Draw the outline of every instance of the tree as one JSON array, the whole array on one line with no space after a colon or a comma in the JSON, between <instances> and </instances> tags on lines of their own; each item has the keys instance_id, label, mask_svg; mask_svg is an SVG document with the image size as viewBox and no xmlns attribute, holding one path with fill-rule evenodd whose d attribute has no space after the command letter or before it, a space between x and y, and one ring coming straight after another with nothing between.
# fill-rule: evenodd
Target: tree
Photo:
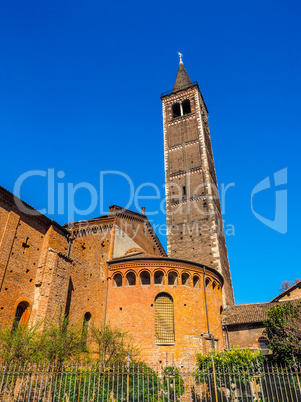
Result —
<instances>
[{"instance_id":1,"label":"tree","mask_svg":"<svg viewBox=\"0 0 301 402\"><path fill-rule=\"evenodd\" d=\"M13 363L17 363L23 366L25 364L28 362L34 362L38 361L41 357L40 347L39 340L37 334L40 324L34 326L29 328L27 325L15 326L12 328L8 326L4 326L0 328L0 354L1 360L7 364Z\"/></svg>"},{"instance_id":2,"label":"tree","mask_svg":"<svg viewBox=\"0 0 301 402\"><path fill-rule=\"evenodd\" d=\"M45 325L43 331L37 334L39 341L40 349L43 354L44 360L55 364L59 367L65 362L79 358L83 351L82 329L80 325L76 323L70 325L68 317L60 311L53 318L45 321Z\"/></svg>"},{"instance_id":3,"label":"tree","mask_svg":"<svg viewBox=\"0 0 301 402\"><path fill-rule=\"evenodd\" d=\"M267 312L268 319L264 322L265 328L265 332L269 340L269 346L273 353L273 359L280 363L286 363L290 364L293 362L294 358L301 361L301 302L295 303L287 302L270 308Z\"/></svg>"},{"instance_id":4,"label":"tree","mask_svg":"<svg viewBox=\"0 0 301 402\"><path fill-rule=\"evenodd\" d=\"M100 364L105 365L116 363L125 363L128 357L132 361L136 359L140 352L137 346L134 345L132 340L128 333L124 332L117 328L113 328L108 325L101 329L92 324L90 328L90 338L96 347L96 351L98 355Z\"/></svg>"},{"instance_id":5,"label":"tree","mask_svg":"<svg viewBox=\"0 0 301 402\"><path fill-rule=\"evenodd\" d=\"M295 278L295 280L291 281L286 280L281 283L281 285L280 289L281 293L283 292L292 286L297 283L301 280L300 278Z\"/></svg>"}]
</instances>

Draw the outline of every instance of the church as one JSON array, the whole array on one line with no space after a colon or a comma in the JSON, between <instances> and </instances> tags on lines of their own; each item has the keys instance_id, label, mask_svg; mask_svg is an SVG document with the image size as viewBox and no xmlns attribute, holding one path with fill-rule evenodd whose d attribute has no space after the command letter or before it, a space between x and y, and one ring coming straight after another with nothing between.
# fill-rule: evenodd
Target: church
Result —
<instances>
[{"instance_id":1,"label":"church","mask_svg":"<svg viewBox=\"0 0 301 402\"><path fill-rule=\"evenodd\" d=\"M138 213L114 205L110 207L108 215L99 217L83 222L75 222L62 226L41 214L0 186L0 321L2 325L24 324L33 325L47 316L53 316L61 307L71 322L92 323L99 327L110 324L130 333L141 350L143 359L150 363L164 361L167 355L178 365L194 361L196 352L206 353L212 348L221 351L232 346L250 347L254 349L267 347L262 334L265 312L271 303L259 303L247 305L235 305L215 169L208 122L208 111L197 81L192 83L181 58L173 90L162 94L167 226L167 250L165 251L150 223L144 209ZM282 297L278 298L273 303L279 303ZM301 283L295 289L301 289Z\"/></svg>"}]
</instances>

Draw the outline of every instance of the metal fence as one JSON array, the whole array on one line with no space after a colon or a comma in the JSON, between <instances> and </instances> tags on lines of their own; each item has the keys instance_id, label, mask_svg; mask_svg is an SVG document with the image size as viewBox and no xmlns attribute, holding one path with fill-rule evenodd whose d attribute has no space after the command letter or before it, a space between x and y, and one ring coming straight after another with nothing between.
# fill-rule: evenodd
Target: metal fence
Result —
<instances>
[{"instance_id":1,"label":"metal fence","mask_svg":"<svg viewBox=\"0 0 301 402\"><path fill-rule=\"evenodd\" d=\"M143 364L106 367L94 364L86 365L77 364L59 367L51 365L30 365L22 366L15 364L0 366L0 401L55 402L97 402L121 401L126 402L164 402L189 401L193 402L228 401L261 401L265 402L301 401L300 374L300 366L273 366L267 365L254 367L216 366L214 375L210 368L194 369L187 367L149 367Z\"/></svg>"}]
</instances>

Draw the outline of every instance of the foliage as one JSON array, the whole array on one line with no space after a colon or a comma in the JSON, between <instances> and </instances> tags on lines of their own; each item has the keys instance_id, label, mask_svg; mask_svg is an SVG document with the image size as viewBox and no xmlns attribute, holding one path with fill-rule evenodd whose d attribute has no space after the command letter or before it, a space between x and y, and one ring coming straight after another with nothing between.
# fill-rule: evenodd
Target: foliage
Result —
<instances>
[{"instance_id":1,"label":"foliage","mask_svg":"<svg viewBox=\"0 0 301 402\"><path fill-rule=\"evenodd\" d=\"M99 328L92 324L90 328L90 338L96 346L96 351L98 355L99 362L103 365L122 363L126 362L128 358L132 361L139 355L139 351L138 347L134 345L132 340L128 333L124 332L117 328L113 328L108 325L104 328Z\"/></svg>"},{"instance_id":2,"label":"foliage","mask_svg":"<svg viewBox=\"0 0 301 402\"><path fill-rule=\"evenodd\" d=\"M0 356L1 360L7 363L16 363L20 364L41 362L50 363L57 368L61 367L63 363L78 360L88 360L92 358L92 353L87 346L86 342L87 334L83 333L83 329L82 325L76 324L71 324L65 315L60 312L50 319L46 319L35 326L31 326L26 325L0 328ZM93 325L89 328L89 339L97 346L98 361L103 365L122 363L127 362L128 355L132 362L139 354L138 348L134 346L132 341L128 334L117 328L112 328L108 326L103 330Z\"/></svg>"},{"instance_id":3,"label":"foliage","mask_svg":"<svg viewBox=\"0 0 301 402\"><path fill-rule=\"evenodd\" d=\"M69 400L87 400L90 402L100 400L110 401L117 400L123 402L128 400L135 401L163 402L165 399L174 402L179 401L179 396L184 393L184 382L176 369L169 367L163 370L163 376L161 377L151 368L144 363L137 364L114 365L107 368L97 365L89 368L73 370L67 373L67 377L60 382L65 385L56 389L56 398L58 399L64 395L68 396Z\"/></svg>"},{"instance_id":4,"label":"foliage","mask_svg":"<svg viewBox=\"0 0 301 402\"><path fill-rule=\"evenodd\" d=\"M221 352L211 351L208 355L197 354L197 364L199 379L202 381L207 381L211 378L212 380L213 366L213 361L216 369L216 379L221 384L225 383L223 373L228 371L233 377L233 381L239 381L248 382L250 378L250 371L256 369L262 363L263 359L261 352L252 352L249 348L242 349L238 348L234 348Z\"/></svg>"},{"instance_id":5,"label":"foliage","mask_svg":"<svg viewBox=\"0 0 301 402\"><path fill-rule=\"evenodd\" d=\"M294 304L288 302L284 302L279 305L271 307L267 312L268 319L264 322L265 328L265 333L269 340L269 346L273 353L272 358L280 364L285 362L289 364L293 363L295 357L296 361L301 361L301 302Z\"/></svg>"},{"instance_id":6,"label":"foliage","mask_svg":"<svg viewBox=\"0 0 301 402\"><path fill-rule=\"evenodd\" d=\"M40 349L43 354L43 359L49 362L54 363L58 366L67 361L78 358L83 351L82 330L80 326L76 324L70 324L67 317L61 312L51 319L45 321L45 325L43 331L38 334Z\"/></svg>"},{"instance_id":7,"label":"foliage","mask_svg":"<svg viewBox=\"0 0 301 402\"><path fill-rule=\"evenodd\" d=\"M36 325L29 328L25 325L20 326L11 328L6 326L0 328L0 354L1 360L8 364L15 362L23 365L29 361L34 362L41 358L39 339L37 336L37 331L40 325Z\"/></svg>"}]
</instances>

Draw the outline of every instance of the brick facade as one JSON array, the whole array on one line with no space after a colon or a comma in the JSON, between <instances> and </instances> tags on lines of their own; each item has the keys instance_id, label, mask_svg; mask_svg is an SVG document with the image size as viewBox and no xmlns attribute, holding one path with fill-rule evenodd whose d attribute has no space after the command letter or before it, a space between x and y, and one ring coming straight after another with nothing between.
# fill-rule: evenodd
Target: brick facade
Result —
<instances>
[{"instance_id":1,"label":"brick facade","mask_svg":"<svg viewBox=\"0 0 301 402\"><path fill-rule=\"evenodd\" d=\"M31 325L53 315L61 309L69 316L71 322L83 323L85 314L89 313L94 324L99 327L107 323L129 332L142 351L143 358L150 363L165 361L166 353L178 364L195 360L195 352L207 353L212 346L209 334L213 334L216 350L222 350L227 346L258 347L258 339L262 333L265 312L270 303L235 306L226 244L223 227L207 114L207 109L197 84L193 84L181 62L173 92L162 96L167 210L167 255L144 213L140 214L114 206L110 207L108 215L86 221L71 223L63 227L39 213L4 189L0 187L0 319L1 325L12 326L18 306L25 307L24 319ZM159 342L156 331L163 318L155 311L156 301L162 293L169 303L169 326L172 322L172 342ZM300 297L300 282L280 295L277 300Z\"/></svg>"},{"instance_id":2,"label":"brick facade","mask_svg":"<svg viewBox=\"0 0 301 402\"><path fill-rule=\"evenodd\" d=\"M145 257L125 259L118 259L109 263L108 309L107 316L108 322L125 330L131 329L131 333L135 333L135 341L139 346L145 359L154 364L161 360L165 360L166 353L178 364L189 361L194 363L196 351L207 352L211 347L211 343L208 339L208 332L206 316L205 290L207 302L207 309L209 317L209 329L216 339L216 348L221 351L224 347L224 339L221 324L222 302L222 291L223 279L218 272L195 263L167 258ZM161 345L155 342L155 322L154 305L156 296L163 292L172 296L174 305L174 327L175 343L168 345ZM140 275L146 271L150 276L150 283L146 285L141 284ZM129 272L135 273L136 284L130 286L126 279ZM175 286L168 283L168 273L176 273L177 279ZM154 280L154 274L159 271L163 273L162 283L156 284ZM122 286L115 286L114 277L117 273L122 275ZM188 274L189 278L183 285L182 281L182 274ZM205 279L205 289L203 285Z\"/></svg>"}]
</instances>

